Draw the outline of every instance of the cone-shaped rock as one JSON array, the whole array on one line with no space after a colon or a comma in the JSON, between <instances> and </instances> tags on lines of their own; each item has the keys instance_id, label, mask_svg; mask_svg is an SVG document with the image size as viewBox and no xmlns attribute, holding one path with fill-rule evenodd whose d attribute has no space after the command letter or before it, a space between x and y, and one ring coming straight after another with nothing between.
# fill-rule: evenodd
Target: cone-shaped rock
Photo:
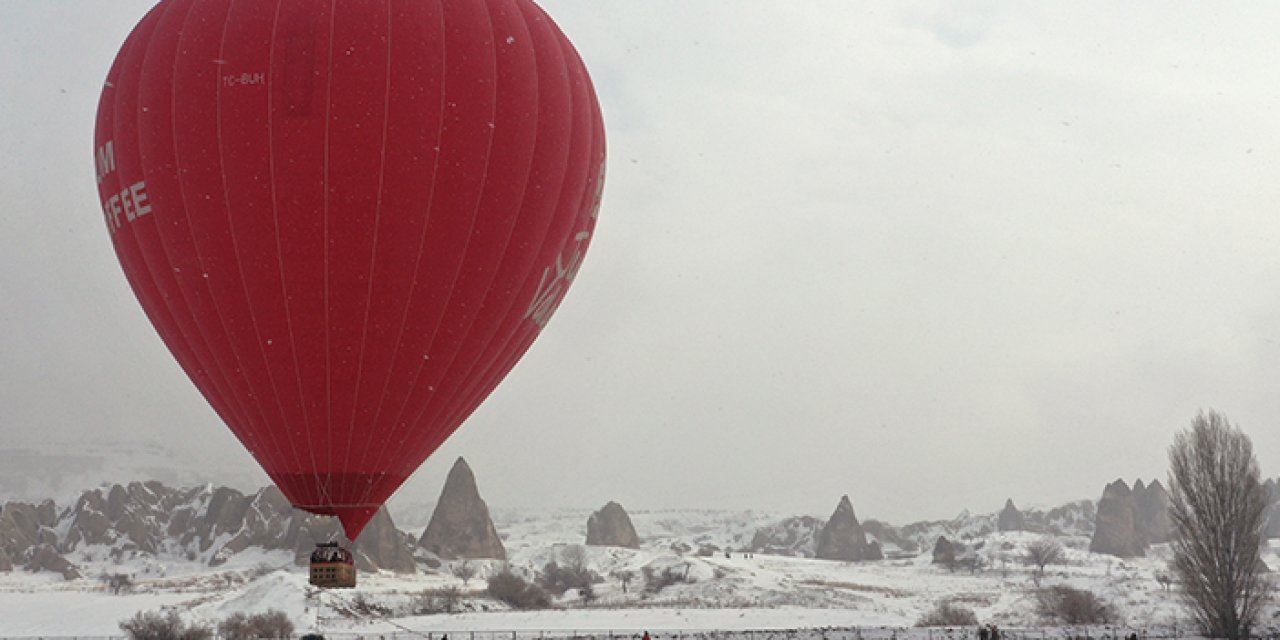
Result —
<instances>
[{"instance_id":1,"label":"cone-shaped rock","mask_svg":"<svg viewBox=\"0 0 1280 640\"><path fill-rule=\"evenodd\" d=\"M639 549L639 538L627 513L619 503L611 501L601 509L590 515L587 524L586 544L596 546L610 546L623 547L635 549Z\"/></svg>"},{"instance_id":2,"label":"cone-shaped rock","mask_svg":"<svg viewBox=\"0 0 1280 640\"><path fill-rule=\"evenodd\" d=\"M1137 512L1133 493L1123 480L1118 479L1105 487L1102 497L1098 503L1095 529L1090 546L1090 551L1126 558L1145 555L1145 543L1137 527Z\"/></svg>"},{"instance_id":3,"label":"cone-shaped rock","mask_svg":"<svg viewBox=\"0 0 1280 640\"><path fill-rule=\"evenodd\" d=\"M816 557L822 559L857 561L868 559L866 534L858 521L848 496L844 495L839 503L835 511L820 533Z\"/></svg>"},{"instance_id":4,"label":"cone-shaped rock","mask_svg":"<svg viewBox=\"0 0 1280 640\"><path fill-rule=\"evenodd\" d=\"M1139 532L1146 544L1158 544L1170 541L1172 526L1169 514L1169 496L1159 480L1154 480L1140 491L1135 484L1134 495L1137 519L1136 524Z\"/></svg>"},{"instance_id":5,"label":"cone-shaped rock","mask_svg":"<svg viewBox=\"0 0 1280 640\"><path fill-rule=\"evenodd\" d=\"M505 550L493 524L486 504L480 497L473 473L464 459L460 457L449 473L429 524L419 541L420 546L442 558L448 559L465 558L481 558L506 559Z\"/></svg>"},{"instance_id":6,"label":"cone-shaped rock","mask_svg":"<svg viewBox=\"0 0 1280 640\"><path fill-rule=\"evenodd\" d=\"M1280 538L1280 482L1273 478L1265 481L1264 486L1264 491L1268 501L1268 519L1264 533L1266 538L1270 539L1275 538Z\"/></svg>"},{"instance_id":7,"label":"cone-shaped rock","mask_svg":"<svg viewBox=\"0 0 1280 640\"><path fill-rule=\"evenodd\" d=\"M1011 499L1008 499L1003 509L998 516L997 527L998 531L1021 531L1025 529L1025 526L1023 514L1018 510Z\"/></svg>"}]
</instances>

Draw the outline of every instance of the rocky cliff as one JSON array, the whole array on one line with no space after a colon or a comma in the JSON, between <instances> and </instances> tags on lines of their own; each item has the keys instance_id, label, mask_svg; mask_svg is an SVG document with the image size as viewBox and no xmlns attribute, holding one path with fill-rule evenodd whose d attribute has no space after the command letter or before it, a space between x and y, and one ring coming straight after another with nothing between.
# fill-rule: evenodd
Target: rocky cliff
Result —
<instances>
[{"instance_id":1,"label":"rocky cliff","mask_svg":"<svg viewBox=\"0 0 1280 640\"><path fill-rule=\"evenodd\" d=\"M1136 504L1132 490L1121 478L1106 486L1097 507L1096 527L1090 545L1090 551L1125 558L1145 555L1146 543L1138 529Z\"/></svg>"},{"instance_id":2,"label":"rocky cliff","mask_svg":"<svg viewBox=\"0 0 1280 640\"><path fill-rule=\"evenodd\" d=\"M820 519L809 516L798 516L784 519L775 524L757 529L747 550L755 553L812 558L816 555L818 535L824 523Z\"/></svg>"},{"instance_id":3,"label":"rocky cliff","mask_svg":"<svg viewBox=\"0 0 1280 640\"><path fill-rule=\"evenodd\" d=\"M126 555L175 556L216 567L249 548L292 551L296 564L305 564L316 541L341 540L351 547L361 570L388 570L405 573L416 571L411 537L398 531L385 509L380 510L355 545L344 539L336 521L293 509L274 485L249 495L224 487L171 488L157 482L136 482L85 491L70 505L59 509L51 500L35 505L11 501L0 509L0 570L54 571L70 579L80 575L73 561L77 553L94 548L118 559Z\"/></svg>"},{"instance_id":4,"label":"rocky cliff","mask_svg":"<svg viewBox=\"0 0 1280 640\"><path fill-rule=\"evenodd\" d=\"M592 513L587 522L586 544L596 546L611 546L638 549L641 543L632 522L627 513L619 503L611 501L598 511Z\"/></svg>"},{"instance_id":5,"label":"rocky cliff","mask_svg":"<svg viewBox=\"0 0 1280 640\"><path fill-rule=\"evenodd\" d=\"M877 559L879 547L877 545L875 554L869 549L865 532L858 522L849 498L846 494L838 504L836 509L819 534L816 557L822 559L828 559L848 561L859 561Z\"/></svg>"},{"instance_id":6,"label":"rocky cliff","mask_svg":"<svg viewBox=\"0 0 1280 640\"><path fill-rule=\"evenodd\" d=\"M1023 515L1016 507L1010 497L1006 502L1002 510L997 517L997 530L1002 531L1021 531L1026 529Z\"/></svg>"},{"instance_id":7,"label":"rocky cliff","mask_svg":"<svg viewBox=\"0 0 1280 640\"><path fill-rule=\"evenodd\" d=\"M464 459L460 457L449 473L431 519L419 542L419 546L443 559L472 558L506 559L505 549L491 519L487 506L479 494L474 475Z\"/></svg>"},{"instance_id":8,"label":"rocky cliff","mask_svg":"<svg viewBox=\"0 0 1280 640\"><path fill-rule=\"evenodd\" d=\"M1168 542L1172 534L1172 526L1169 514L1169 495L1158 479L1144 487L1140 479L1134 485L1135 519L1136 530L1146 544L1158 544Z\"/></svg>"}]
</instances>

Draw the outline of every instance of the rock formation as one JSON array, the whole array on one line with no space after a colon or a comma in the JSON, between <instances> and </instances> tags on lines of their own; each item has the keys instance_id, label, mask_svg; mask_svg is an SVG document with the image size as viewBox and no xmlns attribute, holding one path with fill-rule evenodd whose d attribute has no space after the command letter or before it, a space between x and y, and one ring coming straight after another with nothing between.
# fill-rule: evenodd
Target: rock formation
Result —
<instances>
[{"instance_id":1,"label":"rock formation","mask_svg":"<svg viewBox=\"0 0 1280 640\"><path fill-rule=\"evenodd\" d=\"M1098 503L1095 529L1089 551L1125 558L1145 555L1146 544L1137 526L1137 509L1133 493L1123 480L1118 479L1105 487L1102 497Z\"/></svg>"},{"instance_id":2,"label":"rock formation","mask_svg":"<svg viewBox=\"0 0 1280 640\"><path fill-rule=\"evenodd\" d=\"M860 522L867 536L888 549L881 550L887 554L892 552L894 548L904 554L913 555L920 551L920 545L912 539L906 536L896 527L884 522L873 519L867 519Z\"/></svg>"},{"instance_id":3,"label":"rock formation","mask_svg":"<svg viewBox=\"0 0 1280 640\"><path fill-rule=\"evenodd\" d=\"M867 538L864 531L858 522L849 498L845 494L836 509L819 534L816 558L849 561L860 561L869 559Z\"/></svg>"},{"instance_id":4,"label":"rock formation","mask_svg":"<svg viewBox=\"0 0 1280 640\"><path fill-rule=\"evenodd\" d=\"M80 571L51 545L47 544L40 544L31 548L27 554L28 559L24 567L27 571L36 572L48 571L61 574L64 579L69 580L81 577Z\"/></svg>"},{"instance_id":5,"label":"rock formation","mask_svg":"<svg viewBox=\"0 0 1280 640\"><path fill-rule=\"evenodd\" d=\"M588 518L586 544L596 546L611 546L638 549L640 540L627 513L619 503L611 501L602 508L594 513Z\"/></svg>"},{"instance_id":6,"label":"rock formation","mask_svg":"<svg viewBox=\"0 0 1280 640\"><path fill-rule=\"evenodd\" d=\"M881 546L878 541L872 540L865 549L863 560L872 561L883 560L885 557Z\"/></svg>"},{"instance_id":7,"label":"rock formation","mask_svg":"<svg viewBox=\"0 0 1280 640\"><path fill-rule=\"evenodd\" d=\"M449 474L428 526L419 541L419 545L443 559L472 558L489 558L506 560L505 550L490 517L487 506L480 496L475 481L474 474L461 456L455 463Z\"/></svg>"},{"instance_id":8,"label":"rock formation","mask_svg":"<svg viewBox=\"0 0 1280 640\"><path fill-rule=\"evenodd\" d=\"M997 520L997 531L1021 531L1026 529L1023 514L1016 507L1010 497L1007 501Z\"/></svg>"},{"instance_id":9,"label":"rock formation","mask_svg":"<svg viewBox=\"0 0 1280 640\"><path fill-rule=\"evenodd\" d=\"M1267 539L1280 538L1280 482L1273 478L1269 478L1264 483L1264 491L1268 501L1268 512L1267 521L1264 531L1264 535Z\"/></svg>"},{"instance_id":10,"label":"rock formation","mask_svg":"<svg viewBox=\"0 0 1280 640\"><path fill-rule=\"evenodd\" d=\"M1093 501L1085 499L1073 502L1051 509L1046 512L1024 512L1024 520L1029 526L1035 523L1038 531L1055 535L1091 535L1096 526L1096 506Z\"/></svg>"},{"instance_id":11,"label":"rock formation","mask_svg":"<svg viewBox=\"0 0 1280 640\"><path fill-rule=\"evenodd\" d=\"M750 544L746 550L755 553L812 558L816 555L818 536L823 523L819 519L809 516L800 516L785 519L775 524L760 528L755 533Z\"/></svg>"},{"instance_id":12,"label":"rock formation","mask_svg":"<svg viewBox=\"0 0 1280 640\"><path fill-rule=\"evenodd\" d=\"M51 571L73 577L79 574L70 557L85 545L104 545L110 558L171 553L217 566L250 547L293 551L297 564L305 564L316 540L344 540L335 520L295 510L273 485L247 496L233 489L204 486L177 490L155 482L132 483L83 492L73 505L58 512L52 500L36 505L11 502L0 509L0 571L21 567L33 571ZM350 544L360 570L390 570L403 573L416 571L411 537L398 531L383 508L365 529L358 544Z\"/></svg>"},{"instance_id":13,"label":"rock formation","mask_svg":"<svg viewBox=\"0 0 1280 640\"><path fill-rule=\"evenodd\" d=\"M1169 496L1159 480L1154 480L1144 488L1140 479L1135 484L1133 491L1135 504L1136 526L1139 534L1147 545L1169 542L1172 533L1172 526L1169 514Z\"/></svg>"}]
</instances>

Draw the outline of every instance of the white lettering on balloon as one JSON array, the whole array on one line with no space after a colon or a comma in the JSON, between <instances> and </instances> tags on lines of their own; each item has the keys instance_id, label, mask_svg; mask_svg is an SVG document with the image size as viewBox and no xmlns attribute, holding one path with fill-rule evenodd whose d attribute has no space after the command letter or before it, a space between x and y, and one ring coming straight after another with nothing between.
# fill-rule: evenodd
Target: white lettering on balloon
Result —
<instances>
[{"instance_id":1,"label":"white lettering on balloon","mask_svg":"<svg viewBox=\"0 0 1280 640\"><path fill-rule=\"evenodd\" d=\"M222 76L222 82L225 87L230 87L260 85L265 85L266 78L264 72L247 72L239 74L229 74Z\"/></svg>"},{"instance_id":2,"label":"white lettering on balloon","mask_svg":"<svg viewBox=\"0 0 1280 640\"><path fill-rule=\"evenodd\" d=\"M585 255L585 242L591 238L591 230L583 229L574 235L575 246L567 262L562 255L557 255L553 265L545 268L534 297L524 316L533 320L540 329L544 327L563 299L564 294L575 278ZM603 196L604 168L602 164L596 183L596 189L590 205L589 223L596 221Z\"/></svg>"},{"instance_id":3,"label":"white lettering on balloon","mask_svg":"<svg viewBox=\"0 0 1280 640\"><path fill-rule=\"evenodd\" d=\"M97 180L100 185L104 178L116 168L113 140L110 140L96 150L95 161Z\"/></svg>"},{"instance_id":4,"label":"white lettering on balloon","mask_svg":"<svg viewBox=\"0 0 1280 640\"><path fill-rule=\"evenodd\" d=\"M131 222L152 212L145 181L139 181L103 197L102 206L109 229L113 232L121 228L125 221ZM113 141L108 141L97 149L95 156L97 179L99 184L117 168Z\"/></svg>"}]
</instances>

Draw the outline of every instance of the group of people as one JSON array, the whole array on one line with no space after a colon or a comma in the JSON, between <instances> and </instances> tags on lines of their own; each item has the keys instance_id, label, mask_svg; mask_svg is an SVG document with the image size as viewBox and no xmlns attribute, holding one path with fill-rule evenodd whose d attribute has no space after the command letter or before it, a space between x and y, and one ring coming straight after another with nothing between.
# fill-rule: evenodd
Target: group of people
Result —
<instances>
[{"instance_id":1,"label":"group of people","mask_svg":"<svg viewBox=\"0 0 1280 640\"><path fill-rule=\"evenodd\" d=\"M979 640L1000 640L1001 637L999 628L994 624L986 624L988 625L978 627L978 636Z\"/></svg>"},{"instance_id":2,"label":"group of people","mask_svg":"<svg viewBox=\"0 0 1280 640\"><path fill-rule=\"evenodd\" d=\"M311 555L310 559L312 563L338 563L353 564L353 559L352 554L347 550L340 547L335 544L322 544L318 545Z\"/></svg>"}]
</instances>

